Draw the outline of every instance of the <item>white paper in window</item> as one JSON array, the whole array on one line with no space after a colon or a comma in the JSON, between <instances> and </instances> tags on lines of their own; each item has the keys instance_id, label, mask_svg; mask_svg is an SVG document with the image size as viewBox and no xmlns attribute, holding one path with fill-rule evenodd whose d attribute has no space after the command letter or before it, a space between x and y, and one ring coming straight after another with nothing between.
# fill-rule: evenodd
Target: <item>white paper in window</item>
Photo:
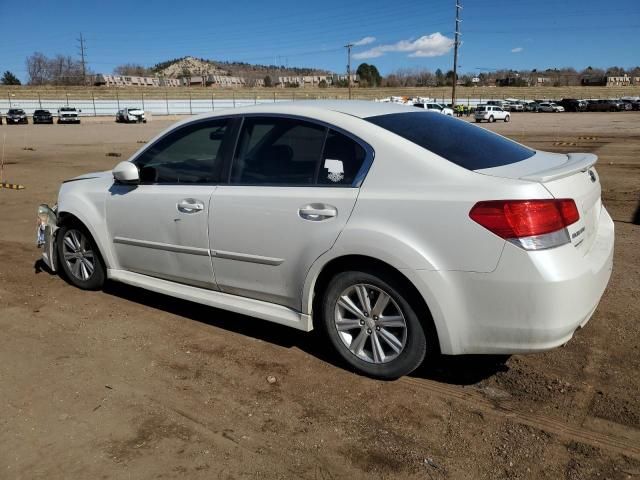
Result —
<instances>
[{"instance_id":1,"label":"white paper in window","mask_svg":"<svg viewBox=\"0 0 640 480\"><path fill-rule=\"evenodd\" d=\"M328 172L327 178L331 181L335 183L339 182L344 179L344 174L343 163L341 160L331 159L325 159L324 167Z\"/></svg>"}]
</instances>

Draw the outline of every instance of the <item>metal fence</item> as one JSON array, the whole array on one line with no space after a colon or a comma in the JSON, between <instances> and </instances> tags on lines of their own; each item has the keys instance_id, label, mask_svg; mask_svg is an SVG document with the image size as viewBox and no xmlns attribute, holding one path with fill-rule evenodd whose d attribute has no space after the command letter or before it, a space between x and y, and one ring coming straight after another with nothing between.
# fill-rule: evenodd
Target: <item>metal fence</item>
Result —
<instances>
[{"instance_id":1,"label":"metal fence","mask_svg":"<svg viewBox=\"0 0 640 480\"><path fill-rule=\"evenodd\" d=\"M0 114L4 114L9 108L22 108L30 116L36 109L46 109L56 116L58 108L65 106L71 106L81 110L80 116L114 116L120 108L140 108L154 115L192 115L224 109L260 104L287 101L346 98L346 89L340 89L305 91L305 89L287 89L276 91L241 90L233 91L216 91L212 89L123 91L117 89L105 90L81 89L41 91L16 89L0 92ZM471 94L457 96L457 103L471 107L490 100L502 100L509 98L524 100L543 99L559 99L575 91L567 92L534 90L530 89L505 92L497 89L485 89L481 92L475 89ZM450 92L445 89L433 89L403 88L396 90L388 87L387 89L354 89L353 99L372 100L393 95L410 97L417 96L427 97L437 102L446 104L451 102ZM616 98L612 90L592 89L586 88L579 93L576 89L574 98ZM640 92L625 90L626 95Z\"/></svg>"}]
</instances>

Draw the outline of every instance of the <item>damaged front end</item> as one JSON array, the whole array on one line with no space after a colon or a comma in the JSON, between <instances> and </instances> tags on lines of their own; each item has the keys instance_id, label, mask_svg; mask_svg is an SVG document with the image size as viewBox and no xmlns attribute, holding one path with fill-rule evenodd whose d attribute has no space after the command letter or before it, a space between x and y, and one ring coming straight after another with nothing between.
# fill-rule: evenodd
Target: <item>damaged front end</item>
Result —
<instances>
[{"instance_id":1,"label":"damaged front end","mask_svg":"<svg viewBox=\"0 0 640 480\"><path fill-rule=\"evenodd\" d=\"M50 208L47 204L43 204L38 207L37 218L37 244L38 248L43 248L42 259L47 266L53 271L56 271L56 260L55 235L58 228L57 221L57 204Z\"/></svg>"}]
</instances>

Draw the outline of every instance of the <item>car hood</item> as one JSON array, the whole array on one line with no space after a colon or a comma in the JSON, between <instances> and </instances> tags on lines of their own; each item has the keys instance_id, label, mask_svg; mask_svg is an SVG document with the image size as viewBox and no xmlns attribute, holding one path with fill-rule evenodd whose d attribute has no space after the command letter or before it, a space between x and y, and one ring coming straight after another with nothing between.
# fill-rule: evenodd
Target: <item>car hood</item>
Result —
<instances>
[{"instance_id":1,"label":"car hood","mask_svg":"<svg viewBox=\"0 0 640 480\"><path fill-rule=\"evenodd\" d=\"M112 176L112 170L105 170L107 171L89 173L85 174L63 181L63 183L67 183L72 182L85 180L100 179L104 179Z\"/></svg>"}]
</instances>

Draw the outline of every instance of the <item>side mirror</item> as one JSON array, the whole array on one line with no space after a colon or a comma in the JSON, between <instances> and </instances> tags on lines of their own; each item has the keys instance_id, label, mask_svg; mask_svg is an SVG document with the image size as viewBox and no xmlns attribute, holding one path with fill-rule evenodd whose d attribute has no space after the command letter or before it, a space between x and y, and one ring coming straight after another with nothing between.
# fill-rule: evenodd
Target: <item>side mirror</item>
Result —
<instances>
[{"instance_id":1,"label":"side mirror","mask_svg":"<svg viewBox=\"0 0 640 480\"><path fill-rule=\"evenodd\" d=\"M116 182L120 183L129 184L135 184L139 183L139 172L137 167L132 162L124 161L117 164L115 168L112 170L113 176Z\"/></svg>"}]
</instances>

